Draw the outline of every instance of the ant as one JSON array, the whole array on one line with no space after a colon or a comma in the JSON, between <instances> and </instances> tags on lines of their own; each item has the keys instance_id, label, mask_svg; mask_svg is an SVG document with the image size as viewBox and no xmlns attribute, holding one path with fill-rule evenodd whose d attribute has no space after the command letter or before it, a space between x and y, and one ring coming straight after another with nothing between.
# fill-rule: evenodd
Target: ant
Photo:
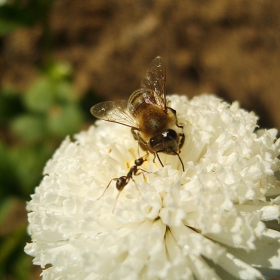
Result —
<instances>
[{"instance_id":1,"label":"ant","mask_svg":"<svg viewBox=\"0 0 280 280\"><path fill-rule=\"evenodd\" d=\"M116 198L116 202L117 202L120 193L129 182L131 180L133 180L135 182L133 178L133 176L135 176L139 175L138 171L147 172L147 171L141 168L139 168L146 160L147 162L147 155L144 156L139 158L134 161L134 164L130 169L126 176L123 176L116 178L111 179L104 191L97 199L98 200L101 198L109 187L112 181L116 181L116 187L119 192ZM116 203L115 204L113 209L113 213L116 206Z\"/></svg>"}]
</instances>

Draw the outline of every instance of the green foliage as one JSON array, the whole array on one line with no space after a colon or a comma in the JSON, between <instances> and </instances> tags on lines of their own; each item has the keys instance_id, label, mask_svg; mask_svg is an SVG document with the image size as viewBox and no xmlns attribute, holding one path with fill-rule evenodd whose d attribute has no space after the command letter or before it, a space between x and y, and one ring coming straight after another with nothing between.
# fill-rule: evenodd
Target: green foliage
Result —
<instances>
[{"instance_id":1,"label":"green foliage","mask_svg":"<svg viewBox=\"0 0 280 280\"><path fill-rule=\"evenodd\" d=\"M26 228L27 224L25 220L21 219L17 220L15 216L19 212L24 213L23 209L24 205L21 200L13 197L7 197L0 205L0 222L1 226L0 235L0 279L8 279L6 275L13 275L13 278L9 278L10 279L30 279L31 270L32 268L30 258L21 250L18 248L23 248L25 244L27 239L27 235Z\"/></svg>"},{"instance_id":2,"label":"green foliage","mask_svg":"<svg viewBox=\"0 0 280 280\"><path fill-rule=\"evenodd\" d=\"M40 116L39 117L29 114L22 114L14 120L11 124L11 128L18 137L27 142L34 142L42 138L44 134L44 118Z\"/></svg>"},{"instance_id":3,"label":"green foliage","mask_svg":"<svg viewBox=\"0 0 280 280\"><path fill-rule=\"evenodd\" d=\"M2 173L0 169L0 178L2 182L5 181L7 174L12 174L10 181L13 186L16 181L21 185L17 192L23 194L28 200L28 196L39 182L44 164L62 138L79 130L84 120L83 114L79 104L78 95L74 92L72 83L69 78L70 74L70 69L66 72L67 67L63 67L63 65L52 65L39 79L35 81L25 93L18 95L21 100L15 101L14 93L5 89L1 95L3 103L0 108L0 118L6 121L1 123L10 136L13 145L8 145L4 142L0 143L0 154L5 158L7 163L2 166ZM6 107L16 104L22 108L15 113L8 113L14 109Z\"/></svg>"},{"instance_id":4,"label":"green foliage","mask_svg":"<svg viewBox=\"0 0 280 280\"><path fill-rule=\"evenodd\" d=\"M11 89L1 89L0 94L0 132L3 136L0 141L0 234L0 279L6 279L5 275L13 275L13 279L29 279L31 271L31 258L24 254L23 249L27 241L26 222L20 223L10 232L1 232L6 220L18 206L15 202L19 200L24 204L26 200L30 200L30 194L34 193L34 189L39 183L42 177L42 171L47 160L51 158L54 151L66 135L71 135L79 131L84 121L84 115L81 108L79 96L75 93L71 79L71 69L68 64L56 64L47 68L43 73L30 87L27 91L20 94Z\"/></svg>"},{"instance_id":5,"label":"green foliage","mask_svg":"<svg viewBox=\"0 0 280 280\"><path fill-rule=\"evenodd\" d=\"M13 117L18 115L22 113L24 110L24 106L21 98L13 89L9 88L5 88L0 91L0 126L5 126Z\"/></svg>"},{"instance_id":6,"label":"green foliage","mask_svg":"<svg viewBox=\"0 0 280 280\"><path fill-rule=\"evenodd\" d=\"M0 230L0 279L20 280L31 279L37 279L38 272L32 264L32 258L24 253L23 248L30 239L27 233L27 225L25 205L26 201L30 200L30 196L42 178L43 169L45 164L65 136L79 131L84 121L84 111L88 112L86 116L93 120L89 112L90 106L101 100L92 100L93 93L91 92L85 95L82 100L75 92L71 78L71 66L67 63L53 63L52 48L52 37L50 25L50 12L55 0L8 0L0 1L0 40L4 42L6 36L20 28L39 27L41 31L38 47L42 57L39 62L38 69L42 74L38 79L34 81L26 92L18 92L12 88L0 88Z\"/></svg>"},{"instance_id":7,"label":"green foliage","mask_svg":"<svg viewBox=\"0 0 280 280\"><path fill-rule=\"evenodd\" d=\"M0 7L0 37L8 34L14 31L19 28L24 27L34 26L36 24L46 25L46 23L48 20L49 13L54 1L52 0L10 0L4 2Z\"/></svg>"}]
</instances>

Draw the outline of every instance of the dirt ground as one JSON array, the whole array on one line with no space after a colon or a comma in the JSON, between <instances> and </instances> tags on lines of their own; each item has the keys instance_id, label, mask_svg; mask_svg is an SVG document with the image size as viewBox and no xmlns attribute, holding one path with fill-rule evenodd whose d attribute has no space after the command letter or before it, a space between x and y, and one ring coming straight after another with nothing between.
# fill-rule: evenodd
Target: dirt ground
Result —
<instances>
[{"instance_id":1,"label":"dirt ground","mask_svg":"<svg viewBox=\"0 0 280 280\"><path fill-rule=\"evenodd\" d=\"M68 61L73 65L75 86L79 93L83 94L89 90L93 90L106 99L111 100L119 98L127 99L131 92L138 88L141 80L150 62L159 54L165 60L167 71L167 93L181 93L191 97L205 92L217 94L230 102L238 99L244 108L255 111L261 118L259 123L263 127L276 127L280 130L280 112L279 108L280 94L280 16L280 0L179 0L175 1L125 0L120 1L114 0L103 1L99 0L62 0L56 2L51 15L51 29L55 59L59 61ZM19 30L3 39L0 45L0 86L12 85L20 89L26 88L38 74L38 67L43 55L41 44L42 31L40 25L32 28Z\"/></svg>"}]
</instances>

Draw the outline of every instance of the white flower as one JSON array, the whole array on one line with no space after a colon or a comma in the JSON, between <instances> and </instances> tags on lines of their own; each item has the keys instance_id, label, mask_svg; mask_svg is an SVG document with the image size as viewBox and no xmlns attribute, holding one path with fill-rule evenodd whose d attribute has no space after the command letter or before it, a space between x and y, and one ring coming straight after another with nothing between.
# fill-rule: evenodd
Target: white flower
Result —
<instances>
[{"instance_id":1,"label":"white flower","mask_svg":"<svg viewBox=\"0 0 280 280\"><path fill-rule=\"evenodd\" d=\"M44 171L45 176L28 205L29 217L29 230L33 241L25 247L26 252L35 257L34 263L43 267L50 265L43 273L43 279L234 279L262 279L280 274L280 234L278 225L280 209L280 187L275 175L280 166L279 159L280 141L276 139L276 129L259 131L255 133L257 117L239 108L237 102L230 105L213 96L205 95L188 100L183 96L172 95L168 97L171 107L176 110L179 122L184 124L185 142L180 155L184 163L185 173L177 156L160 154L164 167L156 160L154 164L152 154L142 166L146 171L143 175L135 176L135 183L131 180L116 199L118 192L113 181L102 197L96 200L104 191L110 180L127 174L135 159L145 154L131 135L130 129L122 125L100 121L86 131L76 135L73 143L68 136L47 164Z\"/></svg>"}]
</instances>

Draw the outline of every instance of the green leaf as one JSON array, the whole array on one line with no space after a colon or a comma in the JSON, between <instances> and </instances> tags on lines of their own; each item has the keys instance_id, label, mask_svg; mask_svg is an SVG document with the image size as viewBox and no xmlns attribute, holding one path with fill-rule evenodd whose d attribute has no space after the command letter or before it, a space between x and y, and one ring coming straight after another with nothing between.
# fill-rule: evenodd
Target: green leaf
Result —
<instances>
[{"instance_id":1,"label":"green leaf","mask_svg":"<svg viewBox=\"0 0 280 280\"><path fill-rule=\"evenodd\" d=\"M18 260L18 255L22 255L24 254L17 249L19 248L23 248L23 243L27 242L26 241L26 229L27 223L23 223L17 227L11 234L0 243L0 274L6 274L9 270L10 274L12 269L16 269L14 262ZM0 279L9 279L5 277ZM15 271L11 272L14 273Z\"/></svg>"},{"instance_id":2,"label":"green leaf","mask_svg":"<svg viewBox=\"0 0 280 280\"><path fill-rule=\"evenodd\" d=\"M26 26L30 26L35 23L34 18L35 13L32 14L30 10L22 8L21 6L16 4L17 3L6 3L0 7L0 36L2 36L6 35L19 28L20 27Z\"/></svg>"},{"instance_id":3,"label":"green leaf","mask_svg":"<svg viewBox=\"0 0 280 280\"><path fill-rule=\"evenodd\" d=\"M12 118L20 114L24 111L22 100L20 95L16 93L13 89L7 88L5 88L0 91L0 125L4 125L7 122Z\"/></svg>"},{"instance_id":4,"label":"green leaf","mask_svg":"<svg viewBox=\"0 0 280 280\"><path fill-rule=\"evenodd\" d=\"M1 142L0 143L0 183L1 181L0 190L0 197L4 197L8 195L9 193L14 195L17 191L18 185L18 181L16 176L16 172L11 159L11 156L9 147L5 144Z\"/></svg>"},{"instance_id":5,"label":"green leaf","mask_svg":"<svg viewBox=\"0 0 280 280\"><path fill-rule=\"evenodd\" d=\"M50 157L52 152L49 145L42 144L38 144L24 149L21 149L18 147L13 148L11 152L11 157L16 175L20 184L22 194L29 196L29 194L34 192L34 188L38 185L42 177L43 169L46 162Z\"/></svg>"},{"instance_id":6,"label":"green leaf","mask_svg":"<svg viewBox=\"0 0 280 280\"><path fill-rule=\"evenodd\" d=\"M34 267L32 261L32 257L27 255L23 252L19 255L19 256L17 260L15 262L14 269L15 275L15 279L19 280L34 279L41 279L41 277L39 277L41 270L39 270L38 269L39 273L37 272L35 276L37 276L38 277L34 277ZM32 274L33 272L33 276Z\"/></svg>"},{"instance_id":7,"label":"green leaf","mask_svg":"<svg viewBox=\"0 0 280 280\"><path fill-rule=\"evenodd\" d=\"M28 142L34 142L39 140L43 138L46 133L45 130L46 129L44 119L40 116L26 114L18 117L13 120L11 124L11 129L14 134L21 139Z\"/></svg>"},{"instance_id":8,"label":"green leaf","mask_svg":"<svg viewBox=\"0 0 280 280\"><path fill-rule=\"evenodd\" d=\"M53 113L48 116L47 124L48 130L50 133L56 137L64 137L67 135L72 134L78 131L83 121L83 115L80 109L77 105L73 104L69 104L71 105L57 107L55 112L54 110Z\"/></svg>"},{"instance_id":9,"label":"green leaf","mask_svg":"<svg viewBox=\"0 0 280 280\"><path fill-rule=\"evenodd\" d=\"M2 19L0 19L0 36L4 36L7 35L20 27L22 25L19 23L14 21L10 21Z\"/></svg>"},{"instance_id":10,"label":"green leaf","mask_svg":"<svg viewBox=\"0 0 280 280\"><path fill-rule=\"evenodd\" d=\"M0 227L3 229L2 225L3 223L7 218L11 212L13 212L16 207L17 207L18 201L19 200L14 197L9 197L2 201L1 200L0 209Z\"/></svg>"},{"instance_id":11,"label":"green leaf","mask_svg":"<svg viewBox=\"0 0 280 280\"><path fill-rule=\"evenodd\" d=\"M59 104L63 105L69 103L74 102L77 100L77 96L74 92L73 89L72 84L64 81L63 82L57 83L55 91L57 100Z\"/></svg>"},{"instance_id":12,"label":"green leaf","mask_svg":"<svg viewBox=\"0 0 280 280\"><path fill-rule=\"evenodd\" d=\"M24 101L27 108L32 111L37 112L45 113L54 105L56 100L55 94L55 88L53 82L46 78L40 78L32 84L32 85L28 90L24 96Z\"/></svg>"},{"instance_id":13,"label":"green leaf","mask_svg":"<svg viewBox=\"0 0 280 280\"><path fill-rule=\"evenodd\" d=\"M47 75L52 79L58 81L69 79L72 73L72 68L70 63L68 62L60 62L58 63L52 64L47 70Z\"/></svg>"}]
</instances>

